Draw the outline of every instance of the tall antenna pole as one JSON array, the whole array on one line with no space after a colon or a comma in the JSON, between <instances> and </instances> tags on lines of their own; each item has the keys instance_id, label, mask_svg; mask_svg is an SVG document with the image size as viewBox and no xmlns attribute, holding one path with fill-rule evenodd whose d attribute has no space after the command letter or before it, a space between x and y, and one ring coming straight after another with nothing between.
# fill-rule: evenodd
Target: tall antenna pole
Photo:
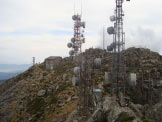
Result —
<instances>
[{"instance_id":1,"label":"tall antenna pole","mask_svg":"<svg viewBox=\"0 0 162 122\"><path fill-rule=\"evenodd\" d=\"M74 16L76 13L76 9L75 11L76 7L76 3L75 0L74 1Z\"/></svg>"},{"instance_id":2,"label":"tall antenna pole","mask_svg":"<svg viewBox=\"0 0 162 122\"><path fill-rule=\"evenodd\" d=\"M123 88L125 80L125 75L126 75L125 71L124 54L123 55L125 48L125 34L123 30L123 19L124 15L123 8L123 4L124 0L115 0L116 4L116 7L114 13L116 14L112 16L111 15L110 19L113 23L114 21L114 26L107 28L108 34L113 35L113 43L109 46L107 47L108 51L111 51L112 53L112 73L113 81L114 81L112 86L114 87L111 89L115 89L116 91L116 95L119 101L119 93L122 88ZM131 0L127 0L125 1L129 1Z\"/></svg>"},{"instance_id":3,"label":"tall antenna pole","mask_svg":"<svg viewBox=\"0 0 162 122\"><path fill-rule=\"evenodd\" d=\"M82 17L83 5L83 1L81 0L81 15Z\"/></svg>"},{"instance_id":4,"label":"tall antenna pole","mask_svg":"<svg viewBox=\"0 0 162 122\"><path fill-rule=\"evenodd\" d=\"M35 57L33 57L33 67L35 64Z\"/></svg>"},{"instance_id":5,"label":"tall antenna pole","mask_svg":"<svg viewBox=\"0 0 162 122\"><path fill-rule=\"evenodd\" d=\"M88 92L87 94L87 89L86 74L85 74L87 70L86 67L86 60L84 56L83 57L82 48L82 44L85 43L84 30L85 26L85 22L82 21L82 15L77 13L72 16L72 18L74 22L74 35L72 39L70 44L69 42L67 46L73 49L69 52L70 56L74 56L74 60L77 66L77 67L74 68L74 70L77 69L79 70L79 74L77 76L73 76L77 79L78 79L78 97L79 95L78 108L79 112L82 112L84 110L83 114L84 113L87 111L86 109L88 105L87 99L88 101L89 99L87 98ZM77 82L76 80L73 82ZM82 6L81 4L81 8L82 9ZM81 10L81 12L83 11Z\"/></svg>"},{"instance_id":6,"label":"tall antenna pole","mask_svg":"<svg viewBox=\"0 0 162 122\"><path fill-rule=\"evenodd\" d=\"M103 25L103 51L105 47L105 29Z\"/></svg>"}]
</instances>

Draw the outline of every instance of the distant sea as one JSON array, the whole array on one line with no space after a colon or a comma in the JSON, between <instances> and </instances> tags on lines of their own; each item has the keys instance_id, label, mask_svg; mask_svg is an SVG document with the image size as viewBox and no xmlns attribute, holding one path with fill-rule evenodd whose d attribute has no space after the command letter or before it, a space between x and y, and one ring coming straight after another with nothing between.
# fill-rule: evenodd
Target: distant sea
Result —
<instances>
[{"instance_id":1,"label":"distant sea","mask_svg":"<svg viewBox=\"0 0 162 122\"><path fill-rule=\"evenodd\" d=\"M22 65L14 64L0 64L0 83L4 82L4 81L16 76L25 71L30 67L33 65L29 64L20 64Z\"/></svg>"}]
</instances>

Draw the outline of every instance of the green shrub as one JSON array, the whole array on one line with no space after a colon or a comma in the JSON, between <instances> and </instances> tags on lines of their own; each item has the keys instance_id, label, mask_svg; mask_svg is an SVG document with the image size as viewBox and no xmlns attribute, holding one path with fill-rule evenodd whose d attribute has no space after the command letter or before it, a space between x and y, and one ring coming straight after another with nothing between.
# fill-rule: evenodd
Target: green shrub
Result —
<instances>
[{"instance_id":1,"label":"green shrub","mask_svg":"<svg viewBox=\"0 0 162 122\"><path fill-rule=\"evenodd\" d=\"M62 91L66 89L68 86L68 84L64 82L64 83L61 84L58 90L58 91Z\"/></svg>"},{"instance_id":2,"label":"green shrub","mask_svg":"<svg viewBox=\"0 0 162 122\"><path fill-rule=\"evenodd\" d=\"M125 113L121 113L119 117L118 122L132 122L135 118L136 117L130 116L126 113L124 112Z\"/></svg>"},{"instance_id":3,"label":"green shrub","mask_svg":"<svg viewBox=\"0 0 162 122\"><path fill-rule=\"evenodd\" d=\"M150 120L144 117L142 119L143 122L157 122L154 120Z\"/></svg>"},{"instance_id":4,"label":"green shrub","mask_svg":"<svg viewBox=\"0 0 162 122\"><path fill-rule=\"evenodd\" d=\"M52 104L56 104L58 100L58 98L54 93L51 97L50 103Z\"/></svg>"},{"instance_id":5,"label":"green shrub","mask_svg":"<svg viewBox=\"0 0 162 122\"><path fill-rule=\"evenodd\" d=\"M35 113L44 111L45 104L46 104L43 98L37 97L36 98L29 102L28 105L28 111L31 113Z\"/></svg>"}]
</instances>

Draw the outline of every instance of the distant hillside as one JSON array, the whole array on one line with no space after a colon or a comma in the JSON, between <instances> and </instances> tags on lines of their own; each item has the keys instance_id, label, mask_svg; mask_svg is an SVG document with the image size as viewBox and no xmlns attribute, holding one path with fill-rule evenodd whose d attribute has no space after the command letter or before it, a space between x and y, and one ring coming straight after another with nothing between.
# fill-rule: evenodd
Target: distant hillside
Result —
<instances>
[{"instance_id":1,"label":"distant hillside","mask_svg":"<svg viewBox=\"0 0 162 122\"><path fill-rule=\"evenodd\" d=\"M31 64L20 64L22 65L14 64L0 64L0 72L21 72L27 70L30 66L31 68Z\"/></svg>"},{"instance_id":2,"label":"distant hillside","mask_svg":"<svg viewBox=\"0 0 162 122\"><path fill-rule=\"evenodd\" d=\"M23 72L23 71L19 72L0 72L0 82L11 78L16 76Z\"/></svg>"},{"instance_id":3,"label":"distant hillside","mask_svg":"<svg viewBox=\"0 0 162 122\"><path fill-rule=\"evenodd\" d=\"M30 66L31 68L31 64L20 64L22 65L14 64L0 64L0 83L2 79L3 80L6 80L16 76L21 73L27 70L27 68L28 70Z\"/></svg>"},{"instance_id":4,"label":"distant hillside","mask_svg":"<svg viewBox=\"0 0 162 122\"><path fill-rule=\"evenodd\" d=\"M0 84L1 83L5 80L0 80Z\"/></svg>"}]
</instances>

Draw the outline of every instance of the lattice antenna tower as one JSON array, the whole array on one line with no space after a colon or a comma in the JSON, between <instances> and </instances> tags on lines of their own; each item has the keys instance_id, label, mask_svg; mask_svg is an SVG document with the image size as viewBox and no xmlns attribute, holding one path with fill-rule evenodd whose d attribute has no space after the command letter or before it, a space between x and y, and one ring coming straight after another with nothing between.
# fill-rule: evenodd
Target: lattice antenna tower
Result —
<instances>
[{"instance_id":1,"label":"lattice antenna tower","mask_svg":"<svg viewBox=\"0 0 162 122\"><path fill-rule=\"evenodd\" d=\"M72 19L74 22L74 26L73 31L74 29L74 34L73 38L72 38L70 43L69 43L66 45L70 48L72 48L72 49L69 53L70 56L76 56L82 52L82 44L85 43L84 31L85 27L85 22L83 22L81 18L82 18L82 15L77 13L76 15L75 12L74 12L74 16L73 14ZM74 4L74 11L75 11L75 3Z\"/></svg>"},{"instance_id":2,"label":"lattice antenna tower","mask_svg":"<svg viewBox=\"0 0 162 122\"><path fill-rule=\"evenodd\" d=\"M108 34L113 35L113 42L107 48L107 50L112 52L112 78L113 80L112 89L116 91L116 95L118 99L119 97L119 93L122 88L125 87L125 68L124 57L124 53L123 55L125 48L125 34L123 30L123 19L124 15L123 8L123 4L124 0L115 0L116 3L115 14L116 15L110 16L110 21L114 23L115 24L107 29ZM129 1L131 0L127 0L125 1Z\"/></svg>"},{"instance_id":3,"label":"lattice antenna tower","mask_svg":"<svg viewBox=\"0 0 162 122\"><path fill-rule=\"evenodd\" d=\"M81 14L75 13L75 11L73 17L72 15L72 19L74 22L74 29L73 27L74 34L73 38L72 38L70 43L67 44L68 47L73 49L69 52L69 53L70 56L74 56L75 57L74 60L77 66L77 67L74 68L74 74L75 74L73 78L74 78L74 82L77 82L78 86L78 94L79 98L78 105L78 110L81 111L84 109L81 109L87 107L87 95L85 93L87 90L85 80L86 61L82 53L82 44L85 43L84 31L85 27L85 22L83 22L81 18L82 18L82 2L81 5ZM74 12L75 10L75 2L74 4Z\"/></svg>"}]
</instances>

